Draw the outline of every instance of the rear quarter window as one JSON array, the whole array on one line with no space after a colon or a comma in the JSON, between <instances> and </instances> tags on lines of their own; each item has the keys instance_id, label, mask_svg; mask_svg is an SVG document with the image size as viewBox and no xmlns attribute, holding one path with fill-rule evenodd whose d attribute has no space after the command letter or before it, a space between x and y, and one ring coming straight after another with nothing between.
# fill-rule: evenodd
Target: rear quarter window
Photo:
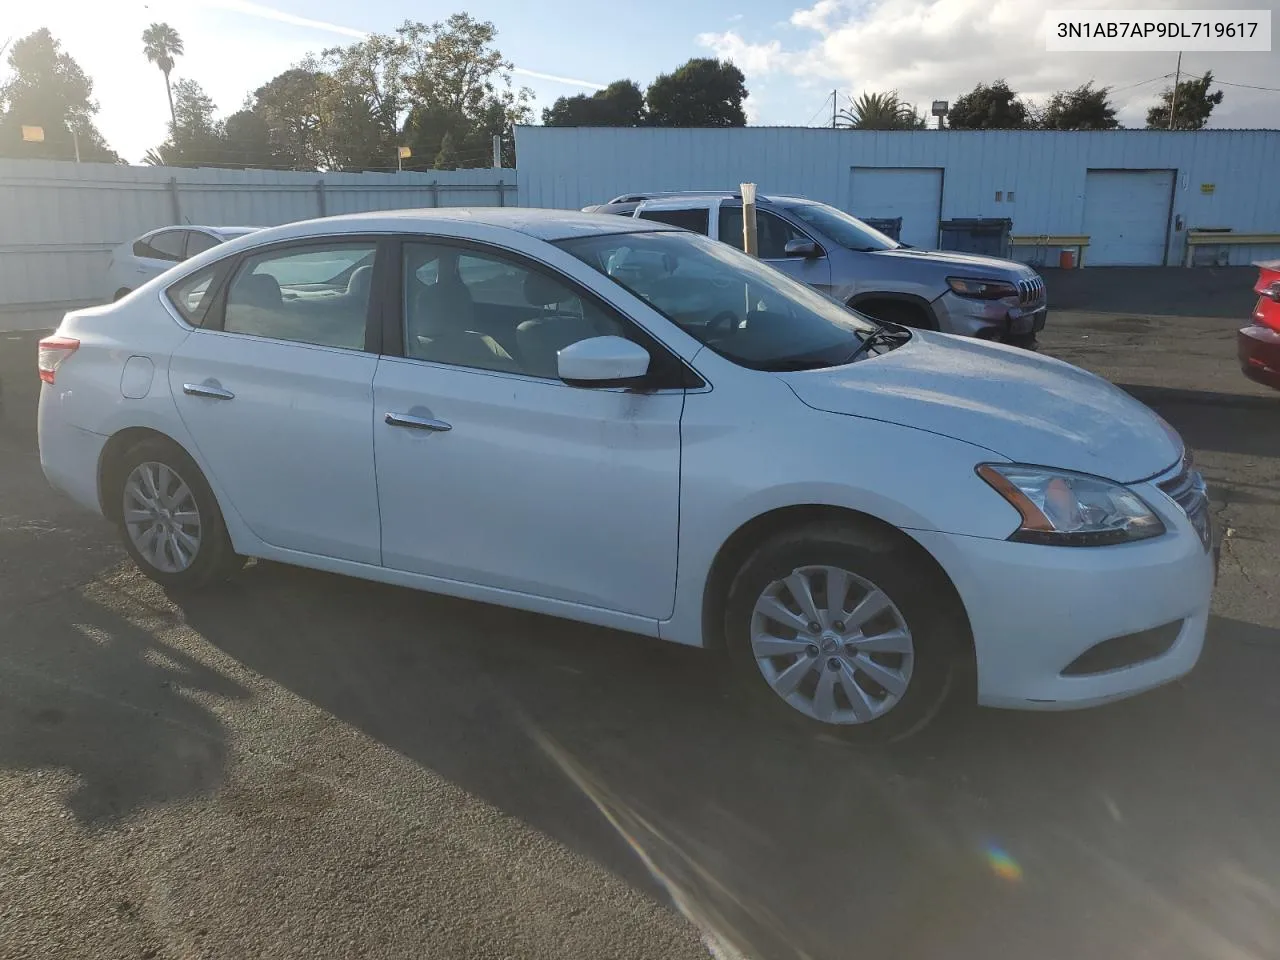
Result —
<instances>
[{"instance_id":1,"label":"rear quarter window","mask_svg":"<svg viewBox=\"0 0 1280 960\"><path fill-rule=\"evenodd\" d=\"M643 219L667 224L686 229L705 235L709 235L709 209L666 209L642 210L638 216Z\"/></svg>"}]
</instances>

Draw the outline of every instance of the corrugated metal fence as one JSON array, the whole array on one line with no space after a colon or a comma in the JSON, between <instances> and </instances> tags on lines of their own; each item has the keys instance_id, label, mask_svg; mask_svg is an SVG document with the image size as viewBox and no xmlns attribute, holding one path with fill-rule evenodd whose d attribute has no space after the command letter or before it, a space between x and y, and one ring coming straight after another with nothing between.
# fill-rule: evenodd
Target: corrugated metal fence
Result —
<instances>
[{"instance_id":1,"label":"corrugated metal fence","mask_svg":"<svg viewBox=\"0 0 1280 960\"><path fill-rule=\"evenodd\" d=\"M106 269L112 247L156 227L177 224L269 226L313 217L374 210L424 207L516 205L516 170L502 169L384 173L313 173L282 171L147 167L50 161L0 160L0 330L47 325L63 310L107 300Z\"/></svg>"}]
</instances>

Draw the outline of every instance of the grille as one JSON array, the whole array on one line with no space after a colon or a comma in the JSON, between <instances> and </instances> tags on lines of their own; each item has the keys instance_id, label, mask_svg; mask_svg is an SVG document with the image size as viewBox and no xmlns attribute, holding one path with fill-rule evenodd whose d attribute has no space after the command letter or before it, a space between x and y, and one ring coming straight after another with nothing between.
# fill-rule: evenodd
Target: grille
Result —
<instances>
[{"instance_id":1,"label":"grille","mask_svg":"<svg viewBox=\"0 0 1280 960\"><path fill-rule=\"evenodd\" d=\"M1177 474L1170 479L1160 482L1157 486L1181 507L1191 522L1206 550L1210 549L1212 540L1212 522L1206 485L1202 475L1192 467L1189 454L1184 460Z\"/></svg>"},{"instance_id":2,"label":"grille","mask_svg":"<svg viewBox=\"0 0 1280 960\"><path fill-rule=\"evenodd\" d=\"M1033 278L1018 281L1017 285L1020 305L1030 305L1040 303L1045 298L1045 285L1043 279L1037 275Z\"/></svg>"}]
</instances>

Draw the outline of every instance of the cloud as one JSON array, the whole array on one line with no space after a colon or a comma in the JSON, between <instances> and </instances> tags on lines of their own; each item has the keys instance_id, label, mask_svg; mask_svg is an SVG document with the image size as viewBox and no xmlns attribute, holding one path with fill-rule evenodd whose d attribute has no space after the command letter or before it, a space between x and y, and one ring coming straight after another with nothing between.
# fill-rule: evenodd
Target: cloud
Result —
<instances>
[{"instance_id":1,"label":"cloud","mask_svg":"<svg viewBox=\"0 0 1280 960\"><path fill-rule=\"evenodd\" d=\"M791 54L784 54L780 40L775 40L762 44L750 43L733 30L722 33L702 33L696 38L698 44L713 51L719 59L731 61L749 76L758 76L789 68L792 60Z\"/></svg>"},{"instance_id":2,"label":"cloud","mask_svg":"<svg viewBox=\"0 0 1280 960\"><path fill-rule=\"evenodd\" d=\"M812 8L795 10L790 18L790 23L797 27L810 29L825 34L830 30L830 21L840 10L843 4L838 0L818 0Z\"/></svg>"},{"instance_id":3,"label":"cloud","mask_svg":"<svg viewBox=\"0 0 1280 960\"><path fill-rule=\"evenodd\" d=\"M924 105L934 99L953 99L978 83L1004 77L1023 97L1044 101L1056 90L1073 88L1089 80L1111 87L1122 124L1142 127L1146 110L1170 81L1161 76L1173 72L1175 55L1164 53L1046 53L1045 17L1061 5L1053 0L818 0L792 13L788 22L796 29L785 44L780 39L750 40L748 28L698 35L697 43L736 63L751 80L787 75L802 84L822 81L850 93L897 90L908 102ZM1273 87L1280 70L1280 49L1273 53L1235 54L1185 53L1183 74L1198 75L1209 69L1222 80ZM1280 126L1280 94L1226 87L1226 101L1213 112L1214 126ZM1129 6L1157 9L1218 7L1232 10L1238 0L1126 0ZM768 122L803 122L803 117L770 116Z\"/></svg>"}]
</instances>

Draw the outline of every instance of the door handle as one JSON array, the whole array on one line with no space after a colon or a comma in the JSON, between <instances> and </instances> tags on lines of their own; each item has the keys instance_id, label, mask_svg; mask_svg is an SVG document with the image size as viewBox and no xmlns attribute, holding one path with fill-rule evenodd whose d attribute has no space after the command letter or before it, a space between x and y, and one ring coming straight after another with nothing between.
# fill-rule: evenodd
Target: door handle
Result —
<instances>
[{"instance_id":1,"label":"door handle","mask_svg":"<svg viewBox=\"0 0 1280 960\"><path fill-rule=\"evenodd\" d=\"M446 432L452 430L452 425L444 421L411 415L388 412L383 419L387 425L404 427L434 432Z\"/></svg>"},{"instance_id":2,"label":"door handle","mask_svg":"<svg viewBox=\"0 0 1280 960\"><path fill-rule=\"evenodd\" d=\"M219 386L204 384L184 383L183 392L188 395L217 400L230 400L235 398L234 393Z\"/></svg>"}]
</instances>

